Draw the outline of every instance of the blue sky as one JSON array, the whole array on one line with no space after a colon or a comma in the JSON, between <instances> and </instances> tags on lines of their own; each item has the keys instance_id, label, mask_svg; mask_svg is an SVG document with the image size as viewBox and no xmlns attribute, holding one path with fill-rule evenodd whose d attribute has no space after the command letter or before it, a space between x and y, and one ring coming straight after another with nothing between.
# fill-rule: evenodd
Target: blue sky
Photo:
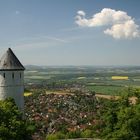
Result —
<instances>
[{"instance_id":1,"label":"blue sky","mask_svg":"<svg viewBox=\"0 0 140 140\"><path fill-rule=\"evenodd\" d=\"M140 39L139 35L134 36L133 31L137 31L137 34L139 34L140 29L138 26L140 26L140 1L138 0L70 0L0 0L0 54L1 56L10 46L19 58L23 64L44 65L140 65ZM127 22L132 22L132 32L128 36L124 36L124 34L120 30L114 33L115 28L119 21L110 20L105 24L102 19L102 25L95 25L95 21L93 26L90 26L90 21L93 20L93 14L101 13L104 8L110 9L110 11L115 10L114 14L119 10L126 12L125 21L123 21L123 25ZM76 20L76 16L80 16L88 22L84 25L82 20L80 19L77 25ZM86 14L85 16L77 14L78 11L81 11ZM103 17L101 18L106 20L107 18ZM108 29L107 33L103 33ZM137 29L138 30L134 29L137 25ZM128 27L125 29L129 29Z\"/></svg>"}]
</instances>

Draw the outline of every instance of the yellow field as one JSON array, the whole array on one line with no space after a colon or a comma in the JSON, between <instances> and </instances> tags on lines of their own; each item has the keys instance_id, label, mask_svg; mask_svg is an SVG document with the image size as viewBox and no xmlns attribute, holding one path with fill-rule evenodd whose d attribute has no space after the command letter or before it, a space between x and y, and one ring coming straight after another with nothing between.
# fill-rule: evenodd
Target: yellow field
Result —
<instances>
[{"instance_id":1,"label":"yellow field","mask_svg":"<svg viewBox=\"0 0 140 140\"><path fill-rule=\"evenodd\" d=\"M112 76L111 79L114 80L128 80L128 76Z\"/></svg>"},{"instance_id":2,"label":"yellow field","mask_svg":"<svg viewBox=\"0 0 140 140\"><path fill-rule=\"evenodd\" d=\"M25 92L24 95L25 97L30 96L33 94L30 92Z\"/></svg>"}]
</instances>

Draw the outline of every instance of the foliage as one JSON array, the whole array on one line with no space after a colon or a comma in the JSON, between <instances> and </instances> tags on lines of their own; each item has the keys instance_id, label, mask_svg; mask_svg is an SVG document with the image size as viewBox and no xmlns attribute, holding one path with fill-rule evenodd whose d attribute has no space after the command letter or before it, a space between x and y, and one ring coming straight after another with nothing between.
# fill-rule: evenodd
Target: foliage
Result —
<instances>
[{"instance_id":1,"label":"foliage","mask_svg":"<svg viewBox=\"0 0 140 140\"><path fill-rule=\"evenodd\" d=\"M138 90L130 89L127 92L127 94L117 101L113 101L111 100L107 102L104 102L104 107L100 112L102 116L101 118L103 122L103 124L101 128L100 127L101 135L102 137L107 139L108 140L129 140L127 139L135 140L139 140L140 138L140 103L138 102L135 104L131 104L128 98L136 93L138 94ZM139 96L137 96L138 100L139 102ZM140 95L140 92L139 93Z\"/></svg>"},{"instance_id":2,"label":"foliage","mask_svg":"<svg viewBox=\"0 0 140 140\"><path fill-rule=\"evenodd\" d=\"M84 138L89 138L93 137L93 131L88 129L87 129L82 132L81 133L81 137Z\"/></svg>"},{"instance_id":3,"label":"foliage","mask_svg":"<svg viewBox=\"0 0 140 140\"><path fill-rule=\"evenodd\" d=\"M22 118L22 113L20 112L15 104L14 100L11 98L9 98L4 101L0 101L0 139L5 140L22 140L29 139L27 140L31 139L31 134L33 130L33 129L29 123L28 123L24 120Z\"/></svg>"},{"instance_id":4,"label":"foliage","mask_svg":"<svg viewBox=\"0 0 140 140\"><path fill-rule=\"evenodd\" d=\"M46 138L46 140L51 140L66 139L81 138L94 138L94 131L92 130L87 129L83 131L73 131L65 133L61 132L60 131L55 133L56 134L49 134Z\"/></svg>"},{"instance_id":5,"label":"foliage","mask_svg":"<svg viewBox=\"0 0 140 140\"><path fill-rule=\"evenodd\" d=\"M49 134L46 139L47 140L53 140L64 139L73 138L77 138L82 137L81 134L81 132L79 131L73 131L65 133L61 132L57 132L54 134ZM85 136L83 133L83 137L85 137ZM87 134L89 132L85 133L87 132L84 133Z\"/></svg>"},{"instance_id":6,"label":"foliage","mask_svg":"<svg viewBox=\"0 0 140 140\"><path fill-rule=\"evenodd\" d=\"M48 135L46 138L46 140L52 140L65 139L66 137L66 135L65 134L61 132L56 132L58 133Z\"/></svg>"}]
</instances>

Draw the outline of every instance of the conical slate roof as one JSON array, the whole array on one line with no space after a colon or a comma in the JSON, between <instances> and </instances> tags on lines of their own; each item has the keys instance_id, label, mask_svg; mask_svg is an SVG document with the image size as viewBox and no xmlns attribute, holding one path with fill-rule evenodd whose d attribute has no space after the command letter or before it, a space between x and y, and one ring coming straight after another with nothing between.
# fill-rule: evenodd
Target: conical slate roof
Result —
<instances>
[{"instance_id":1,"label":"conical slate roof","mask_svg":"<svg viewBox=\"0 0 140 140\"><path fill-rule=\"evenodd\" d=\"M18 59L10 48L6 51L6 52L2 57L0 61L0 71L3 70L25 70L25 68L24 67Z\"/></svg>"}]
</instances>

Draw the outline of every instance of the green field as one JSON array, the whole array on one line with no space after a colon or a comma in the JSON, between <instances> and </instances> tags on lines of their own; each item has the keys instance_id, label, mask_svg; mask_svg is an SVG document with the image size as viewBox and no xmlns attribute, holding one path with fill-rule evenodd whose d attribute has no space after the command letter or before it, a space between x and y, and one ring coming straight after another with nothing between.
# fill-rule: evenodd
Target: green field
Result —
<instances>
[{"instance_id":1,"label":"green field","mask_svg":"<svg viewBox=\"0 0 140 140\"><path fill-rule=\"evenodd\" d=\"M113 67L105 66L107 67L81 66L69 66L57 67L52 66L48 67L31 66L26 68L25 75L25 85L31 85L31 84L35 85L35 86L39 84L41 88L41 86L42 86L46 88L57 90L61 88L68 89L74 87L78 87L82 88L84 87L90 91L94 91L98 93L113 95L120 95L121 92L129 87L140 87L140 66L136 66L132 67L133 66L121 67ZM125 80L122 79L118 80L114 80L113 81L112 76L125 76L129 78Z\"/></svg>"},{"instance_id":2,"label":"green field","mask_svg":"<svg viewBox=\"0 0 140 140\"><path fill-rule=\"evenodd\" d=\"M91 91L95 91L95 92L100 94L115 95L120 95L121 94L123 90L127 89L127 87L118 86L106 85L89 85L88 84L87 89Z\"/></svg>"}]
</instances>

